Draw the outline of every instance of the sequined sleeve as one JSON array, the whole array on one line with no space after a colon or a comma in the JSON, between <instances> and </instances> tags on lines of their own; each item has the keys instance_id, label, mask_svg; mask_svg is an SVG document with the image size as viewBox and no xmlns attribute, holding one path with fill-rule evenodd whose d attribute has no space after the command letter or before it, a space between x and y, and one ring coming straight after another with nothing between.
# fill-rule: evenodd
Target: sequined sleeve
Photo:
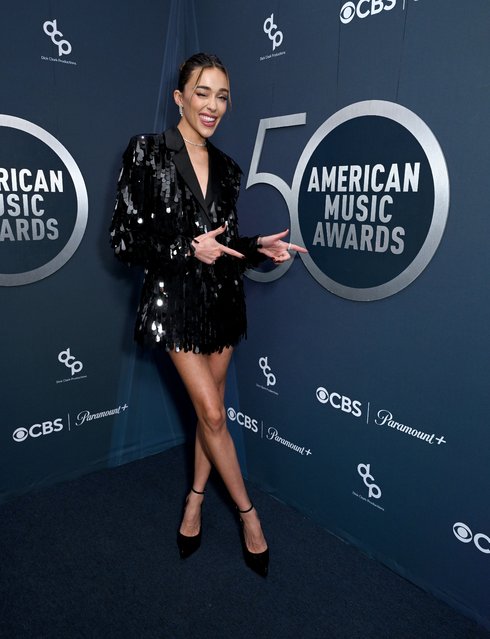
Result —
<instances>
[{"instance_id":1,"label":"sequined sleeve","mask_svg":"<svg viewBox=\"0 0 490 639\"><path fill-rule=\"evenodd\" d=\"M162 146L162 136L136 136L131 139L123 157L123 163L118 182L116 202L110 231L111 245L117 257L130 265L156 266L170 263L176 265L190 259L192 255L191 238L178 233L170 224L162 224L162 216L158 214L158 224L156 220L159 206L158 180L156 176L157 167L161 165Z\"/></svg>"},{"instance_id":2,"label":"sequined sleeve","mask_svg":"<svg viewBox=\"0 0 490 639\"><path fill-rule=\"evenodd\" d=\"M236 250L246 256L244 267L249 268L257 266L268 258L261 253L258 252L257 245L258 236L248 237L244 236L240 236L230 245Z\"/></svg>"}]
</instances>

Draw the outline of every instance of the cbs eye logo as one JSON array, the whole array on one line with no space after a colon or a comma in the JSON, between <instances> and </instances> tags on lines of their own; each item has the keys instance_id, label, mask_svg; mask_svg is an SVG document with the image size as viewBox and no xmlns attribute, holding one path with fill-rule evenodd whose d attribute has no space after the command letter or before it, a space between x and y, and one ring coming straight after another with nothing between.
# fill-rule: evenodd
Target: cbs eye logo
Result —
<instances>
[{"instance_id":1,"label":"cbs eye logo","mask_svg":"<svg viewBox=\"0 0 490 639\"><path fill-rule=\"evenodd\" d=\"M360 417L362 414L362 403L357 400L353 400L346 396L335 392L329 392L323 387L318 387L316 391L316 396L318 401L323 404L330 404L335 409L340 409L342 412L351 414L355 417Z\"/></svg>"},{"instance_id":2,"label":"cbs eye logo","mask_svg":"<svg viewBox=\"0 0 490 639\"><path fill-rule=\"evenodd\" d=\"M456 538L461 542L466 544L473 542L477 549L484 554L490 554L490 537L482 533L478 533L474 534L467 524L460 522L456 522L453 526L453 532Z\"/></svg>"},{"instance_id":3,"label":"cbs eye logo","mask_svg":"<svg viewBox=\"0 0 490 639\"><path fill-rule=\"evenodd\" d=\"M63 427L62 418L57 418L56 420L33 424L30 428L22 427L18 428L13 432L12 437L15 442L23 442L29 437L36 438L56 432L62 431Z\"/></svg>"},{"instance_id":4,"label":"cbs eye logo","mask_svg":"<svg viewBox=\"0 0 490 639\"><path fill-rule=\"evenodd\" d=\"M236 412L231 406L227 410L227 415L230 421L236 421L240 425L253 432L256 433L258 432L258 421L241 412Z\"/></svg>"},{"instance_id":5,"label":"cbs eye logo","mask_svg":"<svg viewBox=\"0 0 490 639\"><path fill-rule=\"evenodd\" d=\"M370 15L374 15L379 13L384 10L388 11L392 9L396 6L396 0L360 0L356 3L352 1L346 2L341 8L339 17L341 22L344 24L350 23L356 15L360 18L365 18Z\"/></svg>"}]
</instances>

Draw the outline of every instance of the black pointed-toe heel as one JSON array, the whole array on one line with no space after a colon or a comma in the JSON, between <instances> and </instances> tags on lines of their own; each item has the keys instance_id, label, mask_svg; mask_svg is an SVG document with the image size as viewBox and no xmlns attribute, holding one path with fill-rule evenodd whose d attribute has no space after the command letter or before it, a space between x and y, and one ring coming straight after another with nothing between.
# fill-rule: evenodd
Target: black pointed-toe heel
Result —
<instances>
[{"instance_id":1,"label":"black pointed-toe heel","mask_svg":"<svg viewBox=\"0 0 490 639\"><path fill-rule=\"evenodd\" d=\"M177 535L177 543L181 559L186 559L199 549L201 543L202 529L202 522L201 527L198 534L193 536L185 536L179 531ZM200 495L204 495L205 491L197 491L193 488L190 490L195 493ZM187 497L185 504L187 504L188 499Z\"/></svg>"},{"instance_id":2,"label":"black pointed-toe heel","mask_svg":"<svg viewBox=\"0 0 490 639\"><path fill-rule=\"evenodd\" d=\"M243 551L245 562L249 568L262 577L267 577L269 564L269 548L262 552L258 553L254 553L249 550L246 545L244 532L243 529L243 520L240 516L240 521L242 525L241 532L241 536ZM245 514L249 512L255 507L252 503L249 509L243 510L238 509L239 514Z\"/></svg>"}]
</instances>

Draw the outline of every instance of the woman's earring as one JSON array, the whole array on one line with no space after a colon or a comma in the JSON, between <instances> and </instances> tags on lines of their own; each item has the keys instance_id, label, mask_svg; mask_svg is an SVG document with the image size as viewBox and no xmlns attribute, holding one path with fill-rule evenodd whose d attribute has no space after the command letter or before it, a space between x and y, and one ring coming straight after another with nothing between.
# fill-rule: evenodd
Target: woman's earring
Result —
<instances>
[{"instance_id":1,"label":"woman's earring","mask_svg":"<svg viewBox=\"0 0 490 639\"><path fill-rule=\"evenodd\" d=\"M179 107L179 111L180 117L183 117L183 107L180 103Z\"/></svg>"}]
</instances>

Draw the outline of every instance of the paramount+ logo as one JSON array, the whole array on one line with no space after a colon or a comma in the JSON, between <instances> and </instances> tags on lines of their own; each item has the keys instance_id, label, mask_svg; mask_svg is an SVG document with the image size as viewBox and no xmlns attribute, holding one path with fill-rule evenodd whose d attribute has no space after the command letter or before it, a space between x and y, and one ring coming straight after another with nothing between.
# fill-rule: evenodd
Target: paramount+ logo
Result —
<instances>
[{"instance_id":1,"label":"paramount+ logo","mask_svg":"<svg viewBox=\"0 0 490 639\"><path fill-rule=\"evenodd\" d=\"M316 396L318 401L323 404L328 404L333 408L352 415L352 416L357 418L362 416L362 403L357 400L353 400L347 396L341 394L337 392L329 392L325 387L318 387L316 391Z\"/></svg>"},{"instance_id":2,"label":"paramount+ logo","mask_svg":"<svg viewBox=\"0 0 490 639\"><path fill-rule=\"evenodd\" d=\"M63 428L63 423L62 418L56 418L56 419L33 424L33 425L28 428L24 427L17 428L13 433L12 437L15 442L19 443L31 438L36 439L43 436L49 435L55 432L60 432Z\"/></svg>"}]
</instances>

